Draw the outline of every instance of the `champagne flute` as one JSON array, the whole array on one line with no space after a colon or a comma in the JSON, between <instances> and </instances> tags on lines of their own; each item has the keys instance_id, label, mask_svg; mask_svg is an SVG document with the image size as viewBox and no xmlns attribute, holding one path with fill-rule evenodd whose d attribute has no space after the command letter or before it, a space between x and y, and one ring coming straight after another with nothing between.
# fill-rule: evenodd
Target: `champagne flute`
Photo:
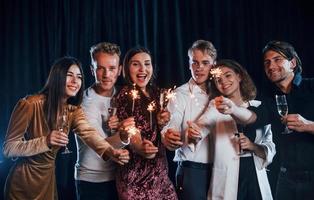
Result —
<instances>
[{"instance_id":1,"label":"champagne flute","mask_svg":"<svg viewBox=\"0 0 314 200\"><path fill-rule=\"evenodd\" d=\"M116 115L117 111L117 107L114 107L112 106L108 108L109 118L112 116ZM116 130L111 128L110 127L110 131L112 134L116 132Z\"/></svg>"},{"instance_id":2,"label":"champagne flute","mask_svg":"<svg viewBox=\"0 0 314 200\"><path fill-rule=\"evenodd\" d=\"M286 97L285 95L275 95L276 102L278 114L282 117L286 116L288 113L288 106L287 102ZM287 126L286 124L285 127L285 128L283 132L281 133L284 134L288 134L292 132Z\"/></svg>"},{"instance_id":3,"label":"champagne flute","mask_svg":"<svg viewBox=\"0 0 314 200\"><path fill-rule=\"evenodd\" d=\"M59 127L59 131L62 132L66 131L68 126L67 112L68 111L64 110L62 115L61 118L61 124L60 124L61 126ZM69 154L73 152L69 150L66 144L64 151L60 154Z\"/></svg>"}]
</instances>

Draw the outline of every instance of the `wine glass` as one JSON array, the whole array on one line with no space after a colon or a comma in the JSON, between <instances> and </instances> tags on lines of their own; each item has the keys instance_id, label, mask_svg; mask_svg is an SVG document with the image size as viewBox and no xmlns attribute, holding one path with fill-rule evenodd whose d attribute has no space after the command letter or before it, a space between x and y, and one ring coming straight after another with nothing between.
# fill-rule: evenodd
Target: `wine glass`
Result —
<instances>
[{"instance_id":1,"label":"wine glass","mask_svg":"<svg viewBox=\"0 0 314 200\"><path fill-rule=\"evenodd\" d=\"M241 124L237 124L237 131L239 131L234 134L238 139L239 143L239 150L238 155L240 156L245 154L245 151L241 148L240 139L239 141L240 133L243 133L243 126Z\"/></svg>"},{"instance_id":2,"label":"wine glass","mask_svg":"<svg viewBox=\"0 0 314 200\"><path fill-rule=\"evenodd\" d=\"M108 108L109 118L112 116L116 115L117 111L117 107L114 107L112 106ZM110 127L110 132L113 133L115 133L116 130L115 129L111 129Z\"/></svg>"},{"instance_id":3,"label":"wine glass","mask_svg":"<svg viewBox=\"0 0 314 200\"><path fill-rule=\"evenodd\" d=\"M275 95L276 102L278 114L282 117L286 116L288 113L288 106L287 102L286 97L285 95ZM292 132L287 126L286 124L285 127L285 128L283 132L281 133L284 134L288 134Z\"/></svg>"},{"instance_id":4,"label":"wine glass","mask_svg":"<svg viewBox=\"0 0 314 200\"><path fill-rule=\"evenodd\" d=\"M68 124L67 114L66 110L65 110L62 115L61 117L61 121L59 129L60 132L63 132L67 130ZM69 150L67 146L68 145L66 145L63 152L60 154L69 154L73 152Z\"/></svg>"}]
</instances>

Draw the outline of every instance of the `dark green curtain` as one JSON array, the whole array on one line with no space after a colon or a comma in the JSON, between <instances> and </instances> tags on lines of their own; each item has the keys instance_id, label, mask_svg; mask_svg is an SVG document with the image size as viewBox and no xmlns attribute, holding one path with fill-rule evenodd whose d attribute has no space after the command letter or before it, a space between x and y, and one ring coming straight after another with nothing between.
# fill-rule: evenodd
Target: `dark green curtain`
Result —
<instances>
[{"instance_id":1,"label":"dark green curtain","mask_svg":"<svg viewBox=\"0 0 314 200\"><path fill-rule=\"evenodd\" d=\"M305 77L310 77L314 75L314 69L311 65L311 55L314 44L313 38L314 32L313 23L314 17L313 6L307 0L237 0L121 0L0 0L0 71L2 76L0 80L1 98L0 109L0 145L2 143L11 112L18 99L24 96L38 91L44 84L51 65L56 58L66 55L75 56L83 62L87 85L91 84L93 80L89 72L89 47L97 42L106 41L114 42L120 45L123 53L135 45L142 45L148 47L152 52L154 62L158 76L157 80L159 85L164 87L177 86L187 81L190 76L188 65L187 51L194 40L201 39L211 40L219 51L219 58L233 58L245 66L260 90L264 87L265 81L261 58L261 50L268 41L276 39L288 41L294 45L303 63ZM3 183L7 165L0 164L1 170L0 185L1 195ZM0 160L4 159L0 153Z\"/></svg>"}]
</instances>

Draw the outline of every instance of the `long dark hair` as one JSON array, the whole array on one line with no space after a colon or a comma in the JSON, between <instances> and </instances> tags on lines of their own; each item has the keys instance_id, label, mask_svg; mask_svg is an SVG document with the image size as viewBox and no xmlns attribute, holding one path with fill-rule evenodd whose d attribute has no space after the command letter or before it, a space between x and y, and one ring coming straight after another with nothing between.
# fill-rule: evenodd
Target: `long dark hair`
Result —
<instances>
[{"instance_id":1,"label":"long dark hair","mask_svg":"<svg viewBox=\"0 0 314 200\"><path fill-rule=\"evenodd\" d=\"M133 56L139 53L145 53L149 55L151 59L153 69L153 73L148 85L147 86L148 90L149 89L155 84L154 81L156 77L153 62L152 55L150 51L147 48L143 47L135 47L131 49L126 53L126 54L123 61L123 76L125 80L128 85L132 85L133 83L131 79L130 72L130 62Z\"/></svg>"},{"instance_id":2,"label":"long dark hair","mask_svg":"<svg viewBox=\"0 0 314 200\"><path fill-rule=\"evenodd\" d=\"M70 57L63 57L56 60L52 66L49 75L45 84L41 91L39 93L45 95L46 99L44 106L44 110L46 117L47 122L50 129L55 129L58 113L61 113L62 109L62 101L65 94L66 77L69 69L72 65L76 65L79 67L82 77L82 82L81 87L76 96L67 99L67 103L73 105L80 105L82 101L83 97L83 93L85 85L84 84L84 79L82 67L80 62L76 58Z\"/></svg>"},{"instance_id":3,"label":"long dark hair","mask_svg":"<svg viewBox=\"0 0 314 200\"><path fill-rule=\"evenodd\" d=\"M240 90L243 101L247 101L255 99L256 95L256 88L254 83L249 75L245 69L237 62L233 60L229 59L224 59L217 61L217 62L213 68L226 67L232 70L237 74L239 74L241 79L240 84ZM216 87L214 78L212 78L211 81L211 92L212 97L215 97L220 95L220 93Z\"/></svg>"}]
</instances>

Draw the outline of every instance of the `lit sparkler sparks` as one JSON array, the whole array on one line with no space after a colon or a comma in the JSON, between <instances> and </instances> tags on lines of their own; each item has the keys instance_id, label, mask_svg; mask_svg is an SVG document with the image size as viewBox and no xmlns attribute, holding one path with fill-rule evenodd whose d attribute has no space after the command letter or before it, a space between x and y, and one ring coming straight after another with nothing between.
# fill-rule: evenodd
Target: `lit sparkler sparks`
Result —
<instances>
[{"instance_id":1,"label":"lit sparkler sparks","mask_svg":"<svg viewBox=\"0 0 314 200\"><path fill-rule=\"evenodd\" d=\"M219 67L215 67L217 68L214 68L210 70L211 78L216 78L214 79L220 78L221 74L222 76L222 71Z\"/></svg>"},{"instance_id":2,"label":"lit sparkler sparks","mask_svg":"<svg viewBox=\"0 0 314 200\"><path fill-rule=\"evenodd\" d=\"M176 95L176 93L174 91L176 87L175 85L173 89L171 88L162 92L161 91L160 98L160 102L161 110L165 108L167 103L172 99L173 100L175 99Z\"/></svg>"},{"instance_id":3,"label":"lit sparkler sparks","mask_svg":"<svg viewBox=\"0 0 314 200\"><path fill-rule=\"evenodd\" d=\"M134 126L130 128L126 131L130 134L130 138L131 137L135 135L139 132L139 129Z\"/></svg>"},{"instance_id":4,"label":"lit sparkler sparks","mask_svg":"<svg viewBox=\"0 0 314 200\"><path fill-rule=\"evenodd\" d=\"M148 105L147 110L151 112L155 110L156 103L154 102L156 101L153 101Z\"/></svg>"},{"instance_id":5,"label":"lit sparkler sparks","mask_svg":"<svg viewBox=\"0 0 314 200\"><path fill-rule=\"evenodd\" d=\"M172 99L175 100L176 96L176 92L174 92L174 91L176 87L175 85L173 89L169 89L166 93L166 101L168 101Z\"/></svg>"}]
</instances>

